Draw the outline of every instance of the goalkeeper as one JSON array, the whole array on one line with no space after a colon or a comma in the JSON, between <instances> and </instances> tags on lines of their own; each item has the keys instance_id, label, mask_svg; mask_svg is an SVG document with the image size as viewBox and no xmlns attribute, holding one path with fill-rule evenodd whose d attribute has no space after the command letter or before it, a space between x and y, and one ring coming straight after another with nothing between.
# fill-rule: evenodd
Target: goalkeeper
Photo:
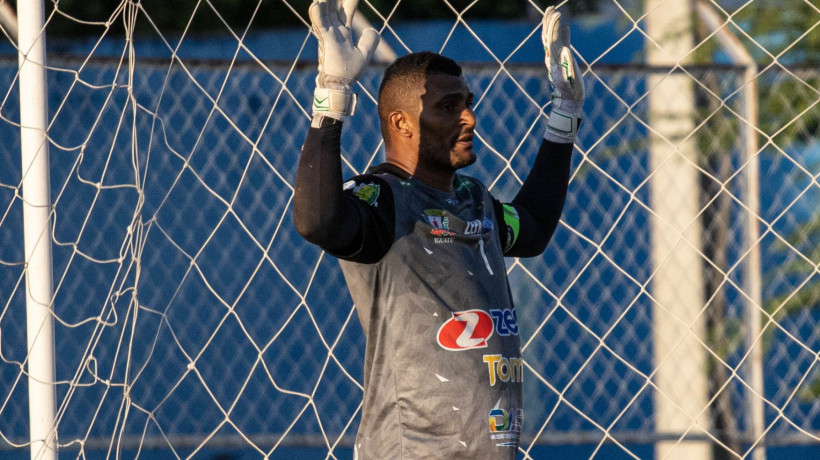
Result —
<instances>
[{"instance_id":1,"label":"goalkeeper","mask_svg":"<svg viewBox=\"0 0 820 460\"><path fill-rule=\"evenodd\" d=\"M523 419L522 389L523 371L517 317L507 280L504 257L535 257L544 250L558 223L567 191L572 150L585 93L579 70L569 50L569 33L552 7L545 11L542 34L549 77L553 85L552 110L540 148L529 175L512 203L499 203L478 180L457 172L475 161L473 95L457 63L430 51L403 56L387 68L378 93L378 109L387 161L343 183L340 156L340 140L344 117L353 113L355 102L354 86L377 46L379 36L374 29L365 30L356 45L349 28L358 0L315 0L308 11L319 43L319 65L311 124L298 165L294 201L294 224L302 236L338 258L366 336L363 403L361 421L354 448L356 458L458 458L481 459L515 458Z\"/></svg>"}]
</instances>

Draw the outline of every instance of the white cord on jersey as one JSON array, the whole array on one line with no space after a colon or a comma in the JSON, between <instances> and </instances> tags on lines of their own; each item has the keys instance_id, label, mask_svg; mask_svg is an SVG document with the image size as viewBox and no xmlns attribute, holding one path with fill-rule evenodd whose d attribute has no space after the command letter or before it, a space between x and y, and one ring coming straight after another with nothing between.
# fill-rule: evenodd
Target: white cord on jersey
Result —
<instances>
[{"instance_id":1,"label":"white cord on jersey","mask_svg":"<svg viewBox=\"0 0 820 460\"><path fill-rule=\"evenodd\" d=\"M483 239L479 239L479 246L481 254L485 263L485 265L490 275L494 275L487 257L484 250L484 243Z\"/></svg>"}]
</instances>

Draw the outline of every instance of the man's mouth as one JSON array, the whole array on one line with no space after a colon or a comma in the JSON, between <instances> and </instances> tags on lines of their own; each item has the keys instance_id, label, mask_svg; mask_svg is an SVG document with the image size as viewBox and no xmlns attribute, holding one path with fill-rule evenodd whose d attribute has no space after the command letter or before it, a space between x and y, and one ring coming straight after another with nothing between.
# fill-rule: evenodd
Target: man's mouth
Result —
<instances>
[{"instance_id":1,"label":"man's mouth","mask_svg":"<svg viewBox=\"0 0 820 460\"><path fill-rule=\"evenodd\" d=\"M472 145L474 136L471 134L467 135L464 135L458 138L457 141L459 143L468 144Z\"/></svg>"}]
</instances>

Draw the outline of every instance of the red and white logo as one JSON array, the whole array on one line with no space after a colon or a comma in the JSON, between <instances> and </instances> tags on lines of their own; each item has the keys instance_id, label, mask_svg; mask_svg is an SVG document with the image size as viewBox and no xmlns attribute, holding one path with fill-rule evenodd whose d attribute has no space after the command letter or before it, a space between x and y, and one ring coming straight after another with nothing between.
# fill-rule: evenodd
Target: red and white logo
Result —
<instances>
[{"instance_id":1,"label":"red and white logo","mask_svg":"<svg viewBox=\"0 0 820 460\"><path fill-rule=\"evenodd\" d=\"M437 338L438 344L443 348L448 350L457 351L487 347L487 340L492 336L494 328L494 324L490 315L486 311L474 309L461 312L453 312L452 317L443 324L438 331Z\"/></svg>"}]
</instances>

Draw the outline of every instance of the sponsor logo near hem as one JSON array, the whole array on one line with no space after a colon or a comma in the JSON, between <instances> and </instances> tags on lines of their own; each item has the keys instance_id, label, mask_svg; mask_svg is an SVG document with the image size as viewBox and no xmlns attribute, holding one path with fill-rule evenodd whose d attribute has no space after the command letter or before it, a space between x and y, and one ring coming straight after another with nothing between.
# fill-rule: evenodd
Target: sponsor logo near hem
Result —
<instances>
[{"instance_id":1,"label":"sponsor logo near hem","mask_svg":"<svg viewBox=\"0 0 820 460\"><path fill-rule=\"evenodd\" d=\"M523 410L519 408L517 409L506 410L500 407L501 400L500 399L489 413L489 424L490 438L495 441L501 441L495 445L502 447L517 447L517 442L523 422Z\"/></svg>"},{"instance_id":2,"label":"sponsor logo near hem","mask_svg":"<svg viewBox=\"0 0 820 460\"><path fill-rule=\"evenodd\" d=\"M509 415L507 411L499 408L495 408L489 412L489 423L491 432L499 432L508 431L510 424Z\"/></svg>"}]
</instances>

